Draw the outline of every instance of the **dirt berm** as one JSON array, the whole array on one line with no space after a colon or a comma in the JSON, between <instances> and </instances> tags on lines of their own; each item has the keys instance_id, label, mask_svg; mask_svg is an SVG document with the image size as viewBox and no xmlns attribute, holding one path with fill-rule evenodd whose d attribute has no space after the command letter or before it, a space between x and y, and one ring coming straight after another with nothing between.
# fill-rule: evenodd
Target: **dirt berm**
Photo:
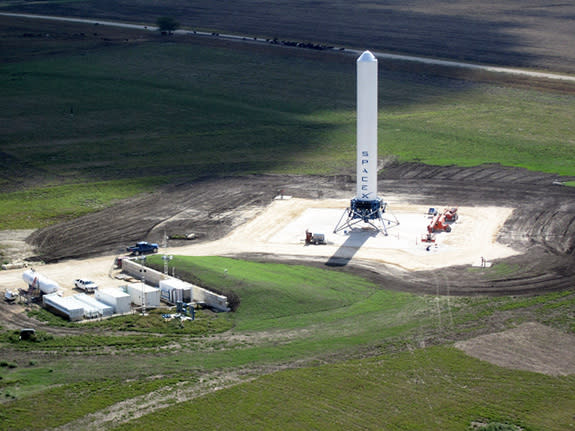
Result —
<instances>
[{"instance_id":1,"label":"dirt berm","mask_svg":"<svg viewBox=\"0 0 575 431\"><path fill-rule=\"evenodd\" d=\"M422 164L390 162L381 170L378 187L383 195L397 195L409 203L426 205L430 202L443 202L447 205L474 206L502 206L515 208L499 233L498 241L525 252L503 260L509 268L502 277L495 271L470 271L468 267L451 267L437 271L422 271L398 274L391 268L374 262L353 260L336 269L361 273L388 288L415 292L458 295L479 294L525 294L564 289L575 286L575 188L558 185L561 181L574 180L522 169L488 165L468 168L427 166ZM211 241L220 238L248 220L271 201L281 190L284 194L306 199L351 198L355 189L355 175L320 176L254 175L250 176L201 179L188 183L168 186L158 192L127 200L100 212L34 232L27 241L35 247L39 259L49 262L65 259L124 252L126 246L139 239L162 243L165 235L195 233L198 241ZM294 261L293 257L267 254L241 256L266 261ZM300 263L325 266L327 261L315 258ZM187 242L171 240L169 246L183 245Z\"/></svg>"}]
</instances>

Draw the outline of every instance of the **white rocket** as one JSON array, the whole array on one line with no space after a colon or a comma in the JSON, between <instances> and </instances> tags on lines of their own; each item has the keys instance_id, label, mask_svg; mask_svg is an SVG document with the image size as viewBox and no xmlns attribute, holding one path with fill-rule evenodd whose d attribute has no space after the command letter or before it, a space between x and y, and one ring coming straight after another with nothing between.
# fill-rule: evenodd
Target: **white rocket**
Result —
<instances>
[{"instance_id":1,"label":"white rocket","mask_svg":"<svg viewBox=\"0 0 575 431\"><path fill-rule=\"evenodd\" d=\"M370 51L365 51L357 60L357 164L356 199L360 201L377 201L377 155L378 147L377 136L378 130L377 126L378 120L378 61Z\"/></svg>"},{"instance_id":2,"label":"white rocket","mask_svg":"<svg viewBox=\"0 0 575 431\"><path fill-rule=\"evenodd\" d=\"M345 230L345 232L353 231L355 225L362 222L370 225L378 231L387 235L387 228L399 225L398 219L387 211L387 203L377 196L378 111L378 61L370 51L364 51L357 60L357 139L356 146L357 150L356 195L351 201L349 206L345 211L333 231L335 233Z\"/></svg>"}]
</instances>

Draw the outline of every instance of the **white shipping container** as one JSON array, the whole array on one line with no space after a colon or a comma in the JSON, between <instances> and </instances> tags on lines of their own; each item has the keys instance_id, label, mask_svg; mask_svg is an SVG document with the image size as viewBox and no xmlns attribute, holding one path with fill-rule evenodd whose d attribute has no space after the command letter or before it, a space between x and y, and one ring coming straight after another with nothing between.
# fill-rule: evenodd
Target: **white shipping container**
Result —
<instances>
[{"instance_id":1,"label":"white shipping container","mask_svg":"<svg viewBox=\"0 0 575 431\"><path fill-rule=\"evenodd\" d=\"M149 286L143 283L134 283L127 286L128 294L130 295L132 303L138 306L144 305L151 308L160 306L161 293L160 289Z\"/></svg>"},{"instance_id":2,"label":"white shipping container","mask_svg":"<svg viewBox=\"0 0 575 431\"><path fill-rule=\"evenodd\" d=\"M192 285L182 280L174 278L167 278L169 279L160 280L159 285L161 292L161 299L167 302L174 303L178 301L187 302L191 302L192 298Z\"/></svg>"},{"instance_id":3,"label":"white shipping container","mask_svg":"<svg viewBox=\"0 0 575 431\"><path fill-rule=\"evenodd\" d=\"M100 314L98 309L87 304L82 303L84 308L84 314L83 312L84 318L85 318L89 319L101 317L101 314ZM81 301L76 300L76 301L81 302Z\"/></svg>"},{"instance_id":4,"label":"white shipping container","mask_svg":"<svg viewBox=\"0 0 575 431\"><path fill-rule=\"evenodd\" d=\"M204 303L213 308L220 311L230 311L226 297L207 290L203 288L175 278L160 280L159 284L161 292L161 298L168 302L175 303L179 300L186 302ZM179 288L183 289L183 299L179 299L179 293L176 292ZM141 299L139 303L141 305Z\"/></svg>"},{"instance_id":5,"label":"white shipping container","mask_svg":"<svg viewBox=\"0 0 575 431\"><path fill-rule=\"evenodd\" d=\"M62 297L55 293L43 295L43 303L45 307L67 318L71 321L75 321L82 320L85 312L85 304L72 297Z\"/></svg>"},{"instance_id":6,"label":"white shipping container","mask_svg":"<svg viewBox=\"0 0 575 431\"><path fill-rule=\"evenodd\" d=\"M95 291L95 298L99 301L112 307L113 307L114 313L119 314L129 313L131 310L131 298L129 294L120 289L116 288L100 288Z\"/></svg>"},{"instance_id":7,"label":"white shipping container","mask_svg":"<svg viewBox=\"0 0 575 431\"><path fill-rule=\"evenodd\" d=\"M184 302L183 299L184 297L183 292L184 294L183 289L179 288L173 288L175 289L168 290L164 289L160 289L161 295L161 300L170 304L175 304L178 302Z\"/></svg>"},{"instance_id":8,"label":"white shipping container","mask_svg":"<svg viewBox=\"0 0 575 431\"><path fill-rule=\"evenodd\" d=\"M99 301L93 297L89 296L84 293L74 295L74 298L83 303L97 310L98 317L103 316L105 317L113 315L114 311L113 307L103 302Z\"/></svg>"}]
</instances>

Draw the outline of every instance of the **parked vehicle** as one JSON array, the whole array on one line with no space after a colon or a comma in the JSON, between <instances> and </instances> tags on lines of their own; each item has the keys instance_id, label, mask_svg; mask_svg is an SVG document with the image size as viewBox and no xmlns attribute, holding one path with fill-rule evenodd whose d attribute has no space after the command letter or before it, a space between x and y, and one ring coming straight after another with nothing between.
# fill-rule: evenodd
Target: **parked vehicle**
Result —
<instances>
[{"instance_id":1,"label":"parked vehicle","mask_svg":"<svg viewBox=\"0 0 575 431\"><path fill-rule=\"evenodd\" d=\"M6 290L4 294L4 300L9 303L15 302L14 301L17 299L18 293L10 290Z\"/></svg>"},{"instance_id":2,"label":"parked vehicle","mask_svg":"<svg viewBox=\"0 0 575 431\"><path fill-rule=\"evenodd\" d=\"M438 213L437 216L436 214L427 228L429 234L437 232L451 232L452 229L450 225L446 222L446 218L444 213Z\"/></svg>"},{"instance_id":3,"label":"parked vehicle","mask_svg":"<svg viewBox=\"0 0 575 431\"><path fill-rule=\"evenodd\" d=\"M98 287L96 283L92 281L84 279L76 279L74 282L76 288L83 290L86 292L94 292Z\"/></svg>"},{"instance_id":4,"label":"parked vehicle","mask_svg":"<svg viewBox=\"0 0 575 431\"><path fill-rule=\"evenodd\" d=\"M458 208L456 207L451 207L453 208L445 209L444 212L445 216L445 220L448 222L454 222L458 220L458 212L457 214Z\"/></svg>"},{"instance_id":5,"label":"parked vehicle","mask_svg":"<svg viewBox=\"0 0 575 431\"><path fill-rule=\"evenodd\" d=\"M326 244L326 242L325 235L321 233L313 233L308 230L306 230L306 234L305 243L308 244L312 244L316 245L321 244Z\"/></svg>"},{"instance_id":6,"label":"parked vehicle","mask_svg":"<svg viewBox=\"0 0 575 431\"><path fill-rule=\"evenodd\" d=\"M127 247L127 252L128 252L134 255L138 255L152 253L157 253L159 248L158 244L154 243L149 243L144 241L140 241L134 246Z\"/></svg>"}]
</instances>

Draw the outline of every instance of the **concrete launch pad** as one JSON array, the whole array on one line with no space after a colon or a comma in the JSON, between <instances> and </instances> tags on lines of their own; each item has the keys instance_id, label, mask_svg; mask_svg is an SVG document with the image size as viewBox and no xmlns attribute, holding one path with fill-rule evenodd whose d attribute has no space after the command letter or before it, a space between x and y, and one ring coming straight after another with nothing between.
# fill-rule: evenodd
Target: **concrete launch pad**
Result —
<instances>
[{"instance_id":1,"label":"concrete launch pad","mask_svg":"<svg viewBox=\"0 0 575 431\"><path fill-rule=\"evenodd\" d=\"M326 263L343 265L353 259L366 259L380 262L407 270L424 270L457 265L475 265L480 262L511 256L520 253L496 241L498 231L512 212L512 208L496 207L459 207L459 221L452 224L452 231L437 233L433 243L422 242L422 238L426 235L430 217L427 213L429 207L390 202L390 207L401 224L389 228L387 237L367 225L333 234L333 229L349 201L341 199L309 200L295 198L287 200L275 200L261 213L248 222L235 229L230 235L216 242L180 248L173 252L192 255L247 253L269 253L294 256L300 258L309 256L326 258ZM325 234L326 245L306 245L305 240L305 230Z\"/></svg>"}]
</instances>

